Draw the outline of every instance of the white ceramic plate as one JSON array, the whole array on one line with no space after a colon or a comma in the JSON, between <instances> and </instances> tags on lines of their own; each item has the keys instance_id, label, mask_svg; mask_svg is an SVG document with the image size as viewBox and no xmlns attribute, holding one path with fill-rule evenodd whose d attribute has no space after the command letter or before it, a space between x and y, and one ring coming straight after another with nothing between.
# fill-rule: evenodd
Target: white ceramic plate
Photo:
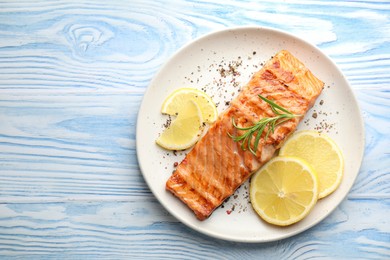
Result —
<instances>
[{"instance_id":1,"label":"white ceramic plate","mask_svg":"<svg viewBox=\"0 0 390 260\"><path fill-rule=\"evenodd\" d=\"M153 193L164 207L181 222L199 232L221 239L242 242L264 242L286 238L304 231L321 221L337 207L348 193L358 173L364 150L364 129L359 107L348 83L336 65L316 47L292 35L274 29L255 27L240 27L211 33L193 41L179 50L161 69L152 81L145 94L138 116L136 138L138 160L143 176ZM345 157L345 175L340 187L328 197L319 201L312 212L303 220L289 227L276 227L265 223L255 214L249 202L248 183L243 184L229 200L220 207L205 221L199 221L187 207L170 193L165 190L165 183L173 171L175 162L179 162L185 157L185 152L175 153L163 150L154 141L163 130L167 117L160 114L160 108L165 98L175 89L183 87L192 87L204 90L211 96L218 105L218 110L222 111L237 92L238 87L246 84L254 72L260 69L262 64L277 52L283 49L288 50L302 61L318 77L325 82L325 88L314 106L300 124L299 129L317 129L330 135L339 145Z\"/></svg>"}]
</instances>

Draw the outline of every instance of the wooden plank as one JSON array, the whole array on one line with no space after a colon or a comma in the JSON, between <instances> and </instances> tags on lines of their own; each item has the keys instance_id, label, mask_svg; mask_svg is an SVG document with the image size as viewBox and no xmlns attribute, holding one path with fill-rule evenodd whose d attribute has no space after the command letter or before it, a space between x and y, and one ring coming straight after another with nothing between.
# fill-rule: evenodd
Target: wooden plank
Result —
<instances>
[{"instance_id":1,"label":"wooden plank","mask_svg":"<svg viewBox=\"0 0 390 260\"><path fill-rule=\"evenodd\" d=\"M63 91L94 91L98 90L142 92L159 67L173 52L193 38L213 30L235 25L254 24L283 29L314 43L342 65L355 88L361 85L367 87L370 83L384 86L388 81L387 72L389 65L389 57L385 43L388 39L388 29L376 30L389 21L386 12L390 8L386 1L342 1L338 2L310 1L291 2L287 4L264 1L247 5L232 1L224 4L225 11L222 13L217 3L176 2L166 7L164 1L140 1L108 3L97 1L86 1L81 3L64 1L37 3L28 2L16 3L11 1L2 3L0 18L3 22L0 28L0 54L1 80L0 89L14 91L28 90ZM351 66L358 66L350 73L347 60ZM352 33L355 28L359 28L359 33ZM368 69L371 73L360 73Z\"/></svg>"},{"instance_id":2,"label":"wooden plank","mask_svg":"<svg viewBox=\"0 0 390 260\"><path fill-rule=\"evenodd\" d=\"M98 94L28 95L19 95L10 95L0 100L1 119L0 124L0 161L1 165L0 186L1 194L0 201L8 201L13 198L27 197L30 201L34 196L39 199L43 197L47 199L60 198L75 199L81 195L90 196L124 196L144 194L148 192L141 177L136 159L135 140L135 124L138 108L143 95L117 94Z\"/></svg>"},{"instance_id":3,"label":"wooden plank","mask_svg":"<svg viewBox=\"0 0 390 260\"><path fill-rule=\"evenodd\" d=\"M175 220L152 198L139 197L127 202L94 202L86 203L72 202L64 203L0 204L0 254L35 257L68 258L77 257L119 258L189 259L194 257L204 259L229 259L234 258L257 259L260 253L262 258L271 259L349 258L364 259L384 259L390 257L390 249L389 238L390 220L379 216L377 212L390 205L390 199L349 199L343 202L339 208L326 219L309 231L279 242L260 244L242 244L213 239L191 230Z\"/></svg>"}]
</instances>

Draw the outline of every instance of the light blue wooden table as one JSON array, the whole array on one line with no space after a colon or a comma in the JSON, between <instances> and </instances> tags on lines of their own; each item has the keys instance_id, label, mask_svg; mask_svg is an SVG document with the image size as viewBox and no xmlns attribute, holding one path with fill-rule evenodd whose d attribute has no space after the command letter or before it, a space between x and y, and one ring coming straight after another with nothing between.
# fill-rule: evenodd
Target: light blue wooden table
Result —
<instances>
[{"instance_id":1,"label":"light blue wooden table","mask_svg":"<svg viewBox=\"0 0 390 260\"><path fill-rule=\"evenodd\" d=\"M350 259L390 259L390 3L386 0L346 1L89 1L0 1L0 258L85 259L105 258L146 259ZM360 105L365 122L366 138L365 156L356 182L347 197L331 215L314 227L296 236L280 241L261 244L234 243L208 237L186 227L170 215L157 201L144 182L137 162L135 142L136 119L143 94L152 78L168 58L184 44L211 31L239 25L260 25L288 31L316 45L337 63L351 84Z\"/></svg>"}]
</instances>

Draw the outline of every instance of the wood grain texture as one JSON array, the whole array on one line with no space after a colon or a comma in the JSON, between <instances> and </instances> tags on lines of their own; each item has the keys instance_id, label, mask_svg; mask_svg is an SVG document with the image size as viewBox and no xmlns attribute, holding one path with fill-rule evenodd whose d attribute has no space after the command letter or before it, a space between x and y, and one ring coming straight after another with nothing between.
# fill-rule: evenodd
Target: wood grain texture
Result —
<instances>
[{"instance_id":1,"label":"wood grain texture","mask_svg":"<svg viewBox=\"0 0 390 260\"><path fill-rule=\"evenodd\" d=\"M0 258L71 259L117 258L136 259L313 259L390 259L390 251L390 76L390 4L387 0L357 1L223 1L88 1L0 1ZM309 230L291 238L272 243L258 244L243 244L228 242L207 237L187 228L167 213L150 192L141 175L136 156L135 137L136 119L144 91L159 68L176 50L193 39L214 30L237 25L254 25L267 26L285 30L315 44L336 62L351 84L362 111L366 130L366 146L364 160L355 184L345 200L328 218Z\"/></svg>"}]
</instances>

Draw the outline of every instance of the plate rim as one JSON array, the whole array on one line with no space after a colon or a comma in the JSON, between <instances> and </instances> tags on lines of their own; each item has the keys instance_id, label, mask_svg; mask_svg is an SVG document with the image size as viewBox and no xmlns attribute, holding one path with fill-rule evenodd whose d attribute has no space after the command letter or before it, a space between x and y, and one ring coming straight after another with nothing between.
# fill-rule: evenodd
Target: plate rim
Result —
<instances>
[{"instance_id":1,"label":"plate rim","mask_svg":"<svg viewBox=\"0 0 390 260\"><path fill-rule=\"evenodd\" d=\"M136 122L136 133L135 137L136 141L136 153L138 165L140 169L141 174L149 189L157 200L164 208L170 214L181 223L195 231L207 236L227 241L243 243L262 243L282 240L296 235L308 230L322 221L326 218L345 200L357 178L364 158L366 138L365 135L365 127L361 109L358 101L352 87L339 67L333 60L318 47L310 42L294 35L291 33L280 29L264 26L259 26L252 25L248 26L233 26L211 31L205 34L191 40L179 48L160 65L158 70L149 83L143 95L139 109ZM340 201L331 207L331 209L317 220L308 225L303 228L288 232L284 235L270 239L251 238L241 239L234 238L230 236L225 236L214 232L201 229L192 223L184 220L177 214L167 206L151 187L150 180L145 176L143 167L140 163L140 156L139 152L140 142L138 137L141 130L138 127L142 119L142 110L145 105L147 94L151 91L151 87L160 75L167 64L178 56L184 51L196 43L212 36L229 32L239 31L241 30L254 30L265 31L282 35L293 39L309 46L322 54L327 61L332 64L342 78L347 87L348 91L351 93L351 99L358 109L359 119L358 125L360 126L361 134L361 150L359 156L358 172L353 177L351 184L348 188L346 193L341 197Z\"/></svg>"}]
</instances>

